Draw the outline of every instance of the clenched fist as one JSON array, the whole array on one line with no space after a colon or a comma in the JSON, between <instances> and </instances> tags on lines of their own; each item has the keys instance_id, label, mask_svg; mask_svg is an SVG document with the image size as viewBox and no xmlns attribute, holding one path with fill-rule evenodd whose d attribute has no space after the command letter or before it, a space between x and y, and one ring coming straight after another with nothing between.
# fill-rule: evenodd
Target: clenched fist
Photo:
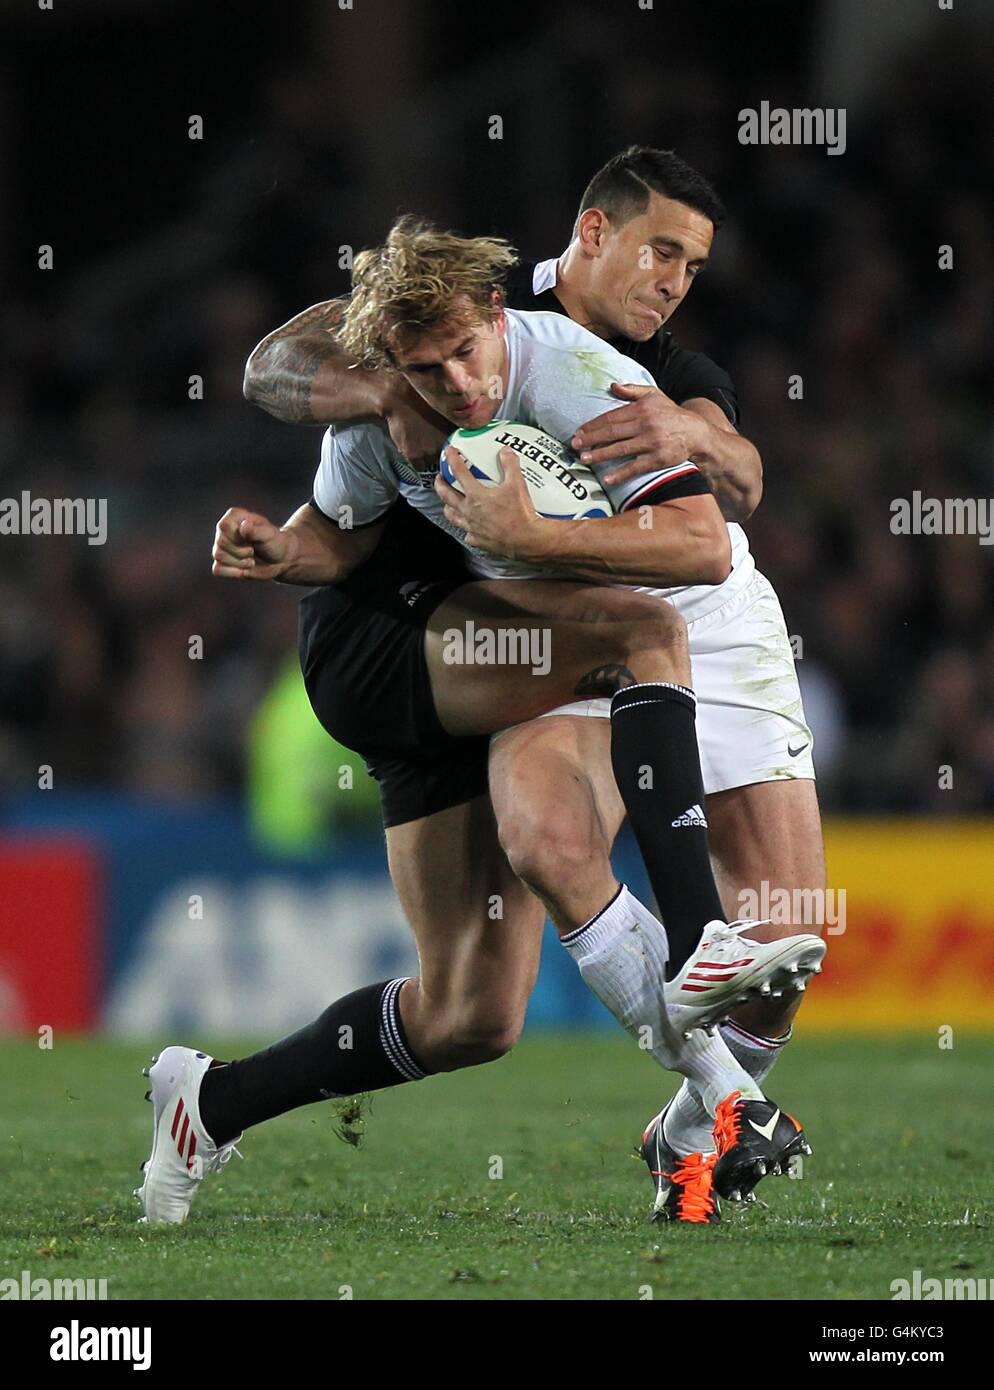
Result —
<instances>
[{"instance_id":1,"label":"clenched fist","mask_svg":"<svg viewBox=\"0 0 994 1390\"><path fill-rule=\"evenodd\" d=\"M294 560L299 540L293 532L281 529L264 517L241 508L230 508L217 523L213 551L212 575L238 579L272 580L279 578Z\"/></svg>"}]
</instances>

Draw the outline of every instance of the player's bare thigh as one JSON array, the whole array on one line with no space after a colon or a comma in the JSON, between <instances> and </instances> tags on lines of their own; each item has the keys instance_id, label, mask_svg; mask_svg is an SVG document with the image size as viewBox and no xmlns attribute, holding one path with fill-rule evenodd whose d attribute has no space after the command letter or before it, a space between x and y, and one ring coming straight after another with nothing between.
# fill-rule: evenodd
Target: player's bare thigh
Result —
<instances>
[{"instance_id":1,"label":"player's bare thigh","mask_svg":"<svg viewBox=\"0 0 994 1390\"><path fill-rule=\"evenodd\" d=\"M610 757L610 721L602 718L551 716L508 730L492 741L489 772L491 795L502 841L513 869L543 898L560 933L571 931L602 909L618 888L610 863L610 852L626 813L615 782Z\"/></svg>"},{"instance_id":2,"label":"player's bare thigh","mask_svg":"<svg viewBox=\"0 0 994 1390\"><path fill-rule=\"evenodd\" d=\"M728 917L742 917L746 906L775 904L774 921L750 933L765 941L800 933L822 934L825 924L825 859L815 781L806 779L760 782L710 795L706 800L710 845L716 880ZM747 1005L732 1015L742 1026L765 1035L782 1034L802 1001L800 995L787 1000L768 1000Z\"/></svg>"},{"instance_id":3,"label":"player's bare thigh","mask_svg":"<svg viewBox=\"0 0 994 1390\"><path fill-rule=\"evenodd\" d=\"M390 875L416 939L420 965L419 979L404 986L401 995L401 1013L415 1057L431 1070L447 1070L493 1059L507 1051L519 1035L537 975L545 914L543 907L514 874L499 843L493 810L488 797L481 797L427 817L389 828L386 833Z\"/></svg>"},{"instance_id":4,"label":"player's bare thigh","mask_svg":"<svg viewBox=\"0 0 994 1390\"><path fill-rule=\"evenodd\" d=\"M690 684L690 667L684 620L667 601L626 588L552 580L477 581L461 587L440 604L430 618L425 635L425 650L436 710L445 730L457 736L493 732L525 721L574 699L609 694L636 681L666 680ZM488 633L495 639L488 650L483 644Z\"/></svg>"}]
</instances>

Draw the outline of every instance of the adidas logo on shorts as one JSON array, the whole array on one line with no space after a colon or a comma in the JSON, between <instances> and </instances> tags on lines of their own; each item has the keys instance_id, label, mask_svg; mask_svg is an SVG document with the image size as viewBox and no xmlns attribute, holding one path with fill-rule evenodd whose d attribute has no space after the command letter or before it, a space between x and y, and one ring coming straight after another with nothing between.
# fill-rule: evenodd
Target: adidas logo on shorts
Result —
<instances>
[{"instance_id":1,"label":"adidas logo on shorts","mask_svg":"<svg viewBox=\"0 0 994 1390\"><path fill-rule=\"evenodd\" d=\"M706 828L708 824L702 808L699 804L695 804L670 823L672 827L677 828L687 826L700 826Z\"/></svg>"}]
</instances>

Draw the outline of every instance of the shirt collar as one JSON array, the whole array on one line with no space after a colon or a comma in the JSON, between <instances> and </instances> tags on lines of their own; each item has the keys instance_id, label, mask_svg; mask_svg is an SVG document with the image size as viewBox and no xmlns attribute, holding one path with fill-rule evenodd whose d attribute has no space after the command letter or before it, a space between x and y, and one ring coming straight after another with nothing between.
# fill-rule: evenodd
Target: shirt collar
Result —
<instances>
[{"instance_id":1,"label":"shirt collar","mask_svg":"<svg viewBox=\"0 0 994 1390\"><path fill-rule=\"evenodd\" d=\"M537 297L546 292L554 289L557 281L557 274L559 258L553 258L536 263L532 278L532 292Z\"/></svg>"}]
</instances>

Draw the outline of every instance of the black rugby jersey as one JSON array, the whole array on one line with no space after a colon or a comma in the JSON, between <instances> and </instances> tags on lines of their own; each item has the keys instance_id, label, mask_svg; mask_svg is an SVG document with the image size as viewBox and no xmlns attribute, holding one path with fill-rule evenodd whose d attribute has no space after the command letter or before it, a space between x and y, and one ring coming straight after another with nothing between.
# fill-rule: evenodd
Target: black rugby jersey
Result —
<instances>
[{"instance_id":1,"label":"black rugby jersey","mask_svg":"<svg viewBox=\"0 0 994 1390\"><path fill-rule=\"evenodd\" d=\"M739 414L736 390L729 375L704 354L692 352L679 346L668 329L663 328L645 342L636 342L623 336L608 340L612 346L647 369L661 390L679 405L694 398L709 399L719 406L733 425L738 426ZM509 272L505 284L505 302L513 309L566 313L553 291L555 261L549 262L520 262ZM540 284L549 286L535 293L534 287L536 271L540 271Z\"/></svg>"}]
</instances>

